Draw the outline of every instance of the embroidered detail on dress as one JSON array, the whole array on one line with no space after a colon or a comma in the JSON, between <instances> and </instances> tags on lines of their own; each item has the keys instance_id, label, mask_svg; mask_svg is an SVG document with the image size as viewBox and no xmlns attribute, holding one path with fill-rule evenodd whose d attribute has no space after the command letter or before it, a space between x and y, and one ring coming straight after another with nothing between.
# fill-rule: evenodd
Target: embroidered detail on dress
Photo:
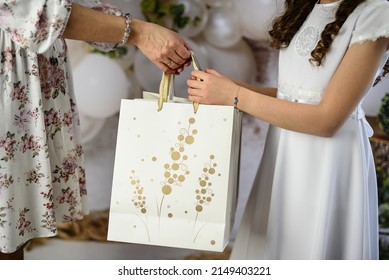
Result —
<instances>
[{"instance_id":1,"label":"embroidered detail on dress","mask_svg":"<svg viewBox=\"0 0 389 280\"><path fill-rule=\"evenodd\" d=\"M318 43L320 34L318 28L312 25L304 28L299 34L296 41L295 46L297 53L301 56L306 56L311 53L317 44Z\"/></svg>"},{"instance_id":2,"label":"embroidered detail on dress","mask_svg":"<svg viewBox=\"0 0 389 280\"><path fill-rule=\"evenodd\" d=\"M320 103L323 94L323 90L317 90L305 88L298 87L288 84L283 83L279 85L278 89L277 98L288 101L302 103L315 105Z\"/></svg>"},{"instance_id":3,"label":"embroidered detail on dress","mask_svg":"<svg viewBox=\"0 0 389 280\"><path fill-rule=\"evenodd\" d=\"M318 105L320 102L324 93L324 90L316 89L303 88L284 83L280 83L278 88L277 97L279 99L294 102L313 105ZM365 98L363 98L351 114L350 117L355 120L360 120L365 118L365 113L362 107L362 104ZM368 132L370 130L367 128Z\"/></svg>"},{"instance_id":4,"label":"embroidered detail on dress","mask_svg":"<svg viewBox=\"0 0 389 280\"><path fill-rule=\"evenodd\" d=\"M326 25L327 24L335 20L335 15L341 1L327 4L316 4L313 12L309 16L307 20L308 24L298 33L295 45L295 49L299 55L304 57L310 54L316 46L320 39L320 35ZM314 21L310 19L313 13L315 18Z\"/></svg>"}]
</instances>

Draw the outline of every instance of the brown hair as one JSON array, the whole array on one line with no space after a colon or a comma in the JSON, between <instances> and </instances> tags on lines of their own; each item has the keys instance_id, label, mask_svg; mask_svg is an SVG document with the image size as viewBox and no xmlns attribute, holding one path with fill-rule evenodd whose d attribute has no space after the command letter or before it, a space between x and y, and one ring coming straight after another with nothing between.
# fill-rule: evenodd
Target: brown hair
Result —
<instances>
[{"instance_id":1,"label":"brown hair","mask_svg":"<svg viewBox=\"0 0 389 280\"><path fill-rule=\"evenodd\" d=\"M271 37L271 46L280 49L288 46L293 38L305 21L317 2L317 0L285 0L285 8L282 15L275 19L272 29L269 33ZM367 0L344 0L340 5L336 13L335 20L325 26L320 39L315 48L311 53L310 62L318 66L322 65L324 59L326 54L329 50L334 39L338 34L345 21L358 5L366 1ZM389 71L389 60L388 60L381 74L374 83L375 86Z\"/></svg>"}]
</instances>

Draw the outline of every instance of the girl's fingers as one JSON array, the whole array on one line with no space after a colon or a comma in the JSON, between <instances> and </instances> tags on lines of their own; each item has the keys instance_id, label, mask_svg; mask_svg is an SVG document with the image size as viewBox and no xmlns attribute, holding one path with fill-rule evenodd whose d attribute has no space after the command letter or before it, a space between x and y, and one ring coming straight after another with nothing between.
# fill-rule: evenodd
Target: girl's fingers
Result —
<instances>
[{"instance_id":1,"label":"girl's fingers","mask_svg":"<svg viewBox=\"0 0 389 280\"><path fill-rule=\"evenodd\" d=\"M193 70L191 73L192 77L195 77L193 78L198 79L204 81L208 75L206 72L199 70Z\"/></svg>"},{"instance_id":2,"label":"girl's fingers","mask_svg":"<svg viewBox=\"0 0 389 280\"><path fill-rule=\"evenodd\" d=\"M189 90L198 90L202 88L202 82L198 80L194 77L191 78L193 79L188 79L187 82L187 84L189 88Z\"/></svg>"},{"instance_id":3,"label":"girl's fingers","mask_svg":"<svg viewBox=\"0 0 389 280\"><path fill-rule=\"evenodd\" d=\"M204 72L220 77L222 77L222 75L218 72L216 70L210 69L206 69L206 71Z\"/></svg>"}]
</instances>

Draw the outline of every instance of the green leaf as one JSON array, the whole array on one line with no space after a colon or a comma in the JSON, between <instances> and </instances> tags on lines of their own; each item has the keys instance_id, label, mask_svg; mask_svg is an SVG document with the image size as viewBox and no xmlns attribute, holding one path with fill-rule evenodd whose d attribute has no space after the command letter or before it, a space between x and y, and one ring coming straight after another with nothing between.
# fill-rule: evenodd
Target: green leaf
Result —
<instances>
[{"instance_id":1,"label":"green leaf","mask_svg":"<svg viewBox=\"0 0 389 280\"><path fill-rule=\"evenodd\" d=\"M389 135L389 93L385 93L387 94L382 98L382 101L380 109L377 115L378 120L380 128L388 135Z\"/></svg>"},{"instance_id":2,"label":"green leaf","mask_svg":"<svg viewBox=\"0 0 389 280\"><path fill-rule=\"evenodd\" d=\"M150 22L161 25L166 24L166 20L167 18L171 19L172 25L170 28L175 31L184 28L187 24L191 23L195 25L202 19L197 17L193 19L187 16L184 16L185 12L185 4L174 4L174 2L170 0L141 0L141 6L142 12L148 22Z\"/></svg>"},{"instance_id":3,"label":"green leaf","mask_svg":"<svg viewBox=\"0 0 389 280\"><path fill-rule=\"evenodd\" d=\"M174 17L179 17L183 15L185 11L185 6L182 4L177 4L175 5L170 5L170 7L169 11L171 16Z\"/></svg>"},{"instance_id":4,"label":"green leaf","mask_svg":"<svg viewBox=\"0 0 389 280\"><path fill-rule=\"evenodd\" d=\"M158 5L157 5L159 1L155 0L142 0L140 4L141 8L144 13L155 13L158 9L157 10Z\"/></svg>"}]
</instances>

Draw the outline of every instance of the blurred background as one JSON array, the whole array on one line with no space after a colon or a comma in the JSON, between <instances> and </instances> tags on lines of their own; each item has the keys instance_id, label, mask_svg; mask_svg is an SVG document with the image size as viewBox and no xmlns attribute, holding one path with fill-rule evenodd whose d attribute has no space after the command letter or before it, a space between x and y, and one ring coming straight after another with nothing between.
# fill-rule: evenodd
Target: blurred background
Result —
<instances>
[{"instance_id":1,"label":"blurred background","mask_svg":"<svg viewBox=\"0 0 389 280\"><path fill-rule=\"evenodd\" d=\"M219 254L163 247L106 242L107 227L120 100L124 98L141 98L143 91L158 92L161 75L161 71L134 47L121 48L109 53L101 53L86 43L68 40L68 44L74 76L74 84L81 118L82 140L85 152L87 184L91 214L82 221L61 226L59 234L56 238L37 239L30 242L25 255L26 259L216 259L227 259L233 244L240 221L262 153L268 124L244 114L243 123L240 174L240 183L237 212L230 243L225 252ZM268 33L272 20L283 8L283 0L174 0L170 1L142 0L104 0L103 2L117 6L125 12L129 12L136 18L154 22L179 32L192 47L202 68L213 68L227 76L260 86L277 87L277 75L278 53L267 45ZM375 118L380 108L382 98L389 90L389 79L385 78L364 101L364 108L368 116ZM175 96L187 97L186 81L190 76L190 66L184 72L175 78Z\"/></svg>"}]
</instances>

